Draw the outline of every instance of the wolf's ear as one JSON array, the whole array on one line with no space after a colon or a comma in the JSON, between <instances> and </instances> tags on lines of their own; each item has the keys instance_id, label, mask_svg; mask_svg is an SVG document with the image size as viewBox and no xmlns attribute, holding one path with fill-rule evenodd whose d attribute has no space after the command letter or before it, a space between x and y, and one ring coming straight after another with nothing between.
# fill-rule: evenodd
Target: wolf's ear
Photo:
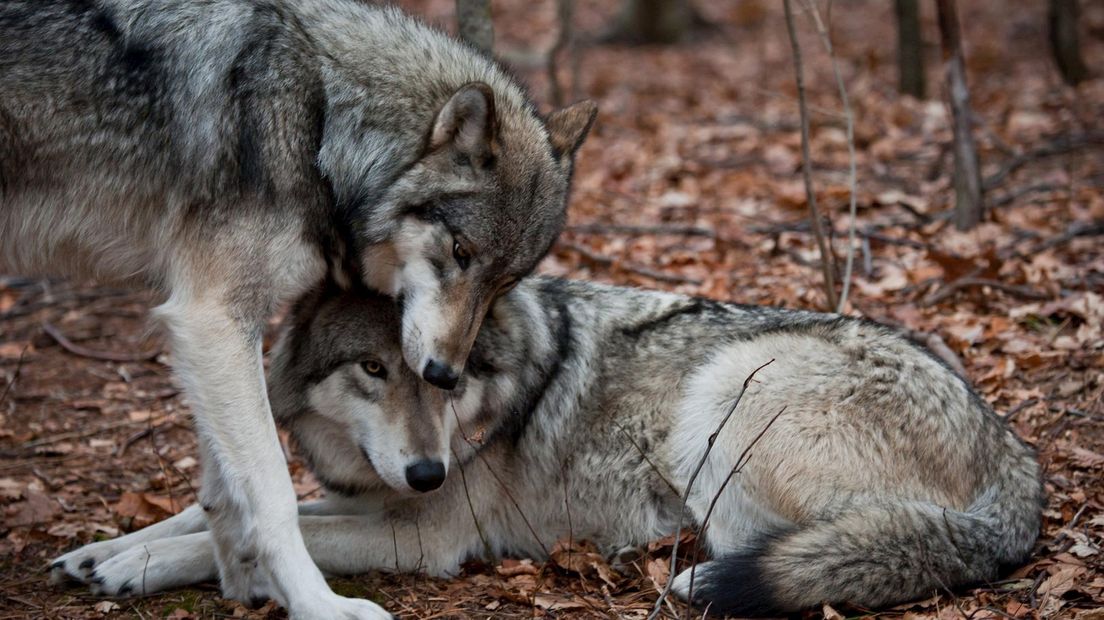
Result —
<instances>
[{"instance_id":1,"label":"wolf's ear","mask_svg":"<svg viewBox=\"0 0 1104 620\"><path fill-rule=\"evenodd\" d=\"M547 118L547 126L549 133L549 139L558 160L564 153L572 157L582 143L594 122L597 112L597 105L592 101L586 100L554 112Z\"/></svg>"},{"instance_id":2,"label":"wolf's ear","mask_svg":"<svg viewBox=\"0 0 1104 620\"><path fill-rule=\"evenodd\" d=\"M458 89L440 110L435 120L429 143L430 150L434 151L450 144L461 154L472 160L484 159L492 154L492 144L495 138L496 124L494 97L492 89L486 83L474 82L465 85Z\"/></svg>"}]
</instances>

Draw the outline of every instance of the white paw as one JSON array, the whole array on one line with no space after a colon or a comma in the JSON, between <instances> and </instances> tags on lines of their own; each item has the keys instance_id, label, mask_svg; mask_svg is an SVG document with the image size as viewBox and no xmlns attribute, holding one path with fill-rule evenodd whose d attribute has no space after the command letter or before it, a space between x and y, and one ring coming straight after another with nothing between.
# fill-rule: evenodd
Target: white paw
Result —
<instances>
[{"instance_id":1,"label":"white paw","mask_svg":"<svg viewBox=\"0 0 1104 620\"><path fill-rule=\"evenodd\" d=\"M76 581L82 583L89 583L93 570L102 563L120 552L115 540L108 540L88 544L55 559L50 565L50 581L54 584L59 584L68 581Z\"/></svg>"},{"instance_id":2,"label":"white paw","mask_svg":"<svg viewBox=\"0 0 1104 620\"><path fill-rule=\"evenodd\" d=\"M155 540L136 546L110 558L95 567L89 580L93 593L100 596L115 597L146 595L172 588L186 586L214 579L217 573L210 539L206 533Z\"/></svg>"},{"instance_id":3,"label":"white paw","mask_svg":"<svg viewBox=\"0 0 1104 620\"><path fill-rule=\"evenodd\" d=\"M290 620L395 620L395 616L369 600L346 598L332 593L312 601L306 605L297 605L289 611Z\"/></svg>"}]
</instances>

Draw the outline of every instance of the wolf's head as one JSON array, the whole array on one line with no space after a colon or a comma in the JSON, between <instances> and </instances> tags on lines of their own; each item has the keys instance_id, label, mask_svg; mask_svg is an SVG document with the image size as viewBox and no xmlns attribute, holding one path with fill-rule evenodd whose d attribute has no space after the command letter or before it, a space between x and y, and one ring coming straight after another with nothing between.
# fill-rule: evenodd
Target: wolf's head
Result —
<instances>
[{"instance_id":1,"label":"wolf's head","mask_svg":"<svg viewBox=\"0 0 1104 620\"><path fill-rule=\"evenodd\" d=\"M330 286L302 298L293 309L274 353L268 382L273 411L278 421L291 431L321 481L334 488L357 491L378 486L380 481L400 493L428 492L444 484L452 454L468 451L456 430L475 428L481 408L482 383L465 378L450 392L428 384L405 364L399 333L402 318L395 300L363 290L349 291Z\"/></svg>"},{"instance_id":2,"label":"wolf's head","mask_svg":"<svg viewBox=\"0 0 1104 620\"><path fill-rule=\"evenodd\" d=\"M590 102L579 103L541 119L512 100L499 104L490 86L476 81L458 88L437 111L425 135L422 155L395 178L379 201L367 210L357 260L365 285L402 301L401 335L403 356L407 364L424 379L441 388L453 389L462 373L472 343L492 300L534 269L562 229L574 156L595 117L596 107Z\"/></svg>"}]
</instances>

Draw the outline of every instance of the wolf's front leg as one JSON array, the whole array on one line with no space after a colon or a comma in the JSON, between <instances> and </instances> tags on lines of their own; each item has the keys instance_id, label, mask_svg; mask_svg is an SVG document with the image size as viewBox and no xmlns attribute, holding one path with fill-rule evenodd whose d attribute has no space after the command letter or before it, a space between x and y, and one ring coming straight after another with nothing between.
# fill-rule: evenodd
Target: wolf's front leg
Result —
<instances>
[{"instance_id":1,"label":"wolf's front leg","mask_svg":"<svg viewBox=\"0 0 1104 620\"><path fill-rule=\"evenodd\" d=\"M391 618L390 614L371 602L342 598L333 593L311 560L298 527L296 501L267 400L261 360L262 315L243 311L240 306L268 306L249 299L247 303L223 301L231 295L195 298L177 294L157 310L170 332L176 368L192 406L204 471L201 499L215 544L215 555L224 595L247 602L260 598L275 598L297 620L340 618Z\"/></svg>"}]
</instances>

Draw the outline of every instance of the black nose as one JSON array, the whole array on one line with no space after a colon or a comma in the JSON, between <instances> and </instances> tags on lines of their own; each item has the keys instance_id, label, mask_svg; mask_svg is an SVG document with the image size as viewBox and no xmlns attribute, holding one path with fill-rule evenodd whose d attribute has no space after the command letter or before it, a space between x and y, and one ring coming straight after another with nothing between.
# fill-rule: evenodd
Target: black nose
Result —
<instances>
[{"instance_id":1,"label":"black nose","mask_svg":"<svg viewBox=\"0 0 1104 620\"><path fill-rule=\"evenodd\" d=\"M424 493L437 489L442 485L446 476L445 466L440 461L423 460L407 467L405 471L406 480L411 487L415 490Z\"/></svg>"},{"instance_id":2,"label":"black nose","mask_svg":"<svg viewBox=\"0 0 1104 620\"><path fill-rule=\"evenodd\" d=\"M423 373L423 377L426 381L439 388L447 390L451 390L455 388L459 379L459 374L450 367L435 360L430 360L426 365Z\"/></svg>"}]
</instances>

